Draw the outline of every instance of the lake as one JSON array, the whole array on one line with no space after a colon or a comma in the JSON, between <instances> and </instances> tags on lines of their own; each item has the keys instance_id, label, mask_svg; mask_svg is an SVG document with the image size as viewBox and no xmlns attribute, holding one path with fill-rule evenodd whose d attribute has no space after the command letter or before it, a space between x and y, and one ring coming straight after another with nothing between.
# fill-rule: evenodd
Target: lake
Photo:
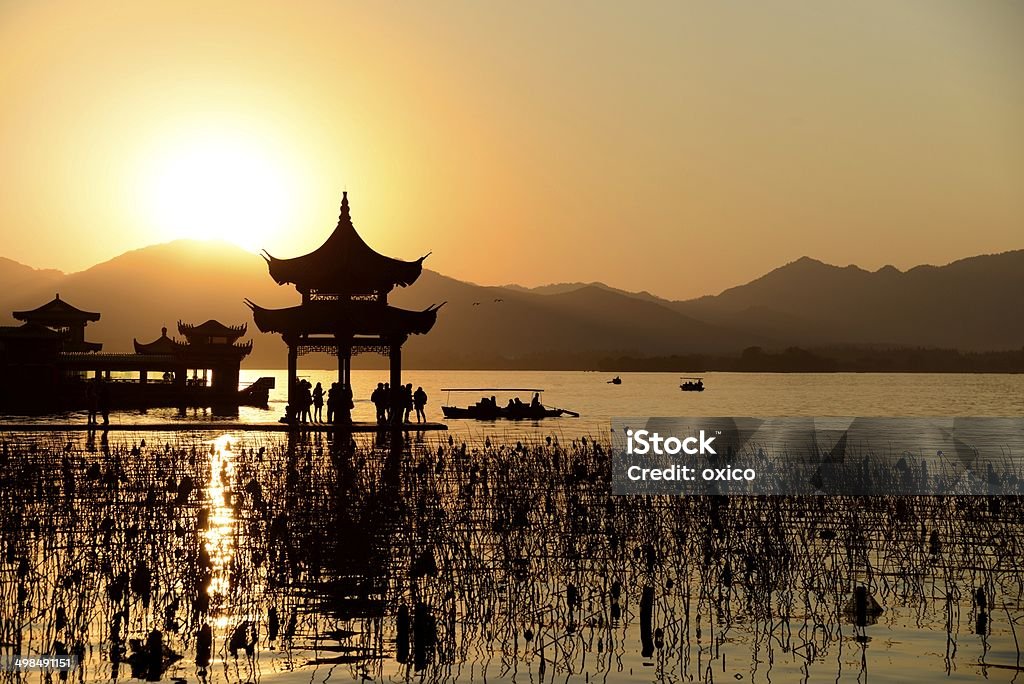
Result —
<instances>
[{"instance_id":1,"label":"lake","mask_svg":"<svg viewBox=\"0 0 1024 684\"><path fill-rule=\"evenodd\" d=\"M613 374L571 371L448 371L406 370L402 380L424 388L428 396L427 416L431 420L442 420L440 405L449 397L453 404L463 405L480 400L482 393L446 395L441 388L473 388L496 387L544 389L543 403L580 412L580 419L564 418L537 423L526 422L486 424L463 421L449 421L450 428L472 433L551 432L567 434L605 435L614 416L1024 416L1024 374L829 374L703 373L706 392L681 392L678 373L624 373L621 385L607 384ZM114 414L111 421L121 423L236 420L259 423L274 422L284 414L286 374L283 370L242 370L243 385L265 375L277 378L268 410L242 406L237 417L217 417L204 410L190 410L182 416L173 408ZM368 398L376 383L388 380L387 371L356 370L351 374L356 405L352 417L358 421L373 421L374 409ZM300 371L300 376L328 387L336 378L334 371ZM84 413L56 417L60 420L84 420ZM507 394L498 397L503 404L511 397Z\"/></svg>"},{"instance_id":2,"label":"lake","mask_svg":"<svg viewBox=\"0 0 1024 684\"><path fill-rule=\"evenodd\" d=\"M618 387L599 373L409 371L405 377L430 395L429 418L438 420L442 387L544 387L546 403L579 411L583 418L496 424L450 421L450 433L413 434L399 454L371 433L339 445L322 437L223 431L218 420L273 421L283 412L283 373L269 410L243 408L237 418L160 411L113 415L115 423L182 421L181 432L21 433L0 428L0 595L0 654L79 653L85 665L72 679L85 682L146 678L207 683L368 681L553 682L791 682L1015 681L1020 677L1024 612L1024 499L989 497L611 497L604 440L612 417L623 415L1021 416L1024 376L978 375L704 374L705 393L681 393L675 374L624 374ZM357 421L374 417L366 397L384 372L356 371ZM329 383L334 373L308 372L309 380ZM46 681L41 674L27 674L18 681Z\"/></svg>"}]
</instances>

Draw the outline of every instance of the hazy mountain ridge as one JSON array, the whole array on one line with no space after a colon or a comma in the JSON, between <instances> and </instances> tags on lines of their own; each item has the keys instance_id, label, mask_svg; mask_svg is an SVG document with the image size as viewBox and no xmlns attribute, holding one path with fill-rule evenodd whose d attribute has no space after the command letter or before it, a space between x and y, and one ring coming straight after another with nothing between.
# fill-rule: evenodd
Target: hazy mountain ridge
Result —
<instances>
[{"instance_id":1,"label":"hazy mountain ridge","mask_svg":"<svg viewBox=\"0 0 1024 684\"><path fill-rule=\"evenodd\" d=\"M904 271L888 266L872 272L854 266L838 267L805 257L774 270L748 284L731 288L716 296L708 296L672 304L677 310L709 322L780 335L801 344L880 344L949 347L969 350L1014 349L1024 346L1024 302L1019 295L1024 291L1024 249L1010 252L961 259L944 266L918 266Z\"/></svg>"},{"instance_id":2,"label":"hazy mountain ridge","mask_svg":"<svg viewBox=\"0 0 1024 684\"><path fill-rule=\"evenodd\" d=\"M670 301L645 292L633 293L598 283L561 283L536 288L473 285L427 270L412 288L396 288L389 300L397 306L420 308L447 300L432 334L412 337L406 347L406 363L422 367L582 367L612 356L651 356L700 353L731 354L753 345L775 348L832 344L960 347L964 349L1019 349L1024 343L1024 250L1020 251L966 258L944 266L920 266L904 271L887 266L872 272L854 266L838 267L805 257L720 294L686 301ZM292 306L300 300L293 287L274 284L261 257L226 243L180 241L134 250L75 274L35 269L0 257L0 318L11 325L10 311L38 306L58 293L77 307L102 312L102 320L89 326L90 338L105 343L105 351L131 351L132 339L153 340L164 325L174 335L177 321L200 322L212 317L230 324L247 323L256 348L246 365L278 367L284 363L284 347L278 336L258 334L243 300L247 297L267 307ZM327 357L310 357L299 362L310 367L331 364ZM368 355L360 362L382 363Z\"/></svg>"}]
</instances>

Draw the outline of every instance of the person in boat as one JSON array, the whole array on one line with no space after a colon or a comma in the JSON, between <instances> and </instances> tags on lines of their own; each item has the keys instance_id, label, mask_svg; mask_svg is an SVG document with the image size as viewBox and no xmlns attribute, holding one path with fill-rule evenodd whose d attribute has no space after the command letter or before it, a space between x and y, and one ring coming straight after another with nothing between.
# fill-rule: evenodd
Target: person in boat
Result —
<instances>
[{"instance_id":1,"label":"person in boat","mask_svg":"<svg viewBox=\"0 0 1024 684\"><path fill-rule=\"evenodd\" d=\"M515 401L517 400L510 398L505 408L506 408L507 411L512 411L514 410L516 406Z\"/></svg>"},{"instance_id":2,"label":"person in boat","mask_svg":"<svg viewBox=\"0 0 1024 684\"><path fill-rule=\"evenodd\" d=\"M384 385L383 383L378 383L376 389L371 393L370 400L374 404L376 412L376 420L379 425L384 423L386 418L385 409L385 405L383 393Z\"/></svg>"},{"instance_id":3,"label":"person in boat","mask_svg":"<svg viewBox=\"0 0 1024 684\"><path fill-rule=\"evenodd\" d=\"M323 421L323 415L324 397L325 393L321 383L318 381L312 391L312 403L314 408L313 413L313 422L322 423Z\"/></svg>"},{"instance_id":4,"label":"person in boat","mask_svg":"<svg viewBox=\"0 0 1024 684\"><path fill-rule=\"evenodd\" d=\"M425 411L425 406L427 402L427 396L422 387L423 386L419 386L413 395L413 403L415 408L416 418L417 422L426 422Z\"/></svg>"},{"instance_id":5,"label":"person in boat","mask_svg":"<svg viewBox=\"0 0 1024 684\"><path fill-rule=\"evenodd\" d=\"M543 408L539 396L539 392L534 394L533 398L530 405L531 409L539 409Z\"/></svg>"},{"instance_id":6,"label":"person in boat","mask_svg":"<svg viewBox=\"0 0 1024 684\"><path fill-rule=\"evenodd\" d=\"M696 382L696 389L700 390L704 390L704 385L701 379Z\"/></svg>"}]
</instances>

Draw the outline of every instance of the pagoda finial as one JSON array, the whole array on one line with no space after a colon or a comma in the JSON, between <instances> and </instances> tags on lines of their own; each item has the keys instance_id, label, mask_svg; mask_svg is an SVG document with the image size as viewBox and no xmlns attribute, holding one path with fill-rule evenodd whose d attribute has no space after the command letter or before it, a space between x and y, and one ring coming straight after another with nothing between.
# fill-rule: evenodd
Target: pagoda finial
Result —
<instances>
[{"instance_id":1,"label":"pagoda finial","mask_svg":"<svg viewBox=\"0 0 1024 684\"><path fill-rule=\"evenodd\" d=\"M341 205L341 212L339 218L341 222L349 222L351 219L350 215L349 204L347 196L347 191L343 191L343 197Z\"/></svg>"}]
</instances>

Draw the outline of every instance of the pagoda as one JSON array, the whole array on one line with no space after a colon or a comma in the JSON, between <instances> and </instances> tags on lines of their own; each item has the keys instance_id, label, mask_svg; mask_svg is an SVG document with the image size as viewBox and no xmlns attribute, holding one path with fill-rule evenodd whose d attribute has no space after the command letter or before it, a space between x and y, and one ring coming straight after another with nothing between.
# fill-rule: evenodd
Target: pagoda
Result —
<instances>
[{"instance_id":1,"label":"pagoda","mask_svg":"<svg viewBox=\"0 0 1024 684\"><path fill-rule=\"evenodd\" d=\"M47 328L60 334L63 340L62 351L67 352L95 352L102 349L102 343L85 341L85 327L90 322L97 322L101 314L78 309L60 298L59 292L53 300L33 310L13 311L14 318L27 324Z\"/></svg>"},{"instance_id":2,"label":"pagoda","mask_svg":"<svg viewBox=\"0 0 1024 684\"><path fill-rule=\"evenodd\" d=\"M366 352L377 352L389 357L391 387L401 386L401 349L410 334L426 334L434 325L439 304L418 312L397 308L387 304L387 295L397 286L405 287L415 283L422 271L422 263L428 254L414 261L405 261L381 255L366 244L356 231L351 219L349 202L345 191L337 226L321 247L305 255L282 260L264 251L271 277L280 285L292 284L302 297L301 305L280 309L266 309L246 299L259 331L281 334L288 348L288 402L293 411L297 403L297 360L299 355L311 352L328 352L338 357L338 382L342 387L351 388L351 360L353 355ZM400 411L392 411L392 416L400 422Z\"/></svg>"}]
</instances>

